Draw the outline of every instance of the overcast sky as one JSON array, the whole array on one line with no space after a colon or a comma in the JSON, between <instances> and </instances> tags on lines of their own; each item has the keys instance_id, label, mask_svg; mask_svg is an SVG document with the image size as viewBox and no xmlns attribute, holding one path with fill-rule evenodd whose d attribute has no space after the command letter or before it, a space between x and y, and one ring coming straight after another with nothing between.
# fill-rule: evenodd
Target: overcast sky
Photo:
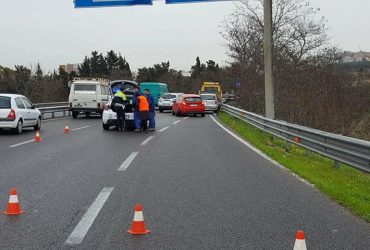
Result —
<instances>
[{"instance_id":1,"label":"overcast sky","mask_svg":"<svg viewBox=\"0 0 370 250\"><path fill-rule=\"evenodd\" d=\"M232 2L220 2L170 5L165 5L163 0L154 2L154 6L143 6L85 9L73 9L73 0L0 0L0 20L1 24L0 47L0 65L13 68L15 64L31 65L39 61L43 68L49 70L57 68L59 64L74 63L80 62L82 58L93 50L97 50L104 53L111 49L122 53L135 71L139 67L150 66L156 63L169 60L172 66L180 70L189 70L190 66L194 64L196 56L200 56L201 60L213 59L223 65L227 60L225 42L220 34L220 25L225 16L231 13L234 7ZM321 9L321 14L328 19L329 33L332 43L343 49L356 51L361 50L370 51L370 25L369 20L370 0L311 0L312 4Z\"/></svg>"}]
</instances>

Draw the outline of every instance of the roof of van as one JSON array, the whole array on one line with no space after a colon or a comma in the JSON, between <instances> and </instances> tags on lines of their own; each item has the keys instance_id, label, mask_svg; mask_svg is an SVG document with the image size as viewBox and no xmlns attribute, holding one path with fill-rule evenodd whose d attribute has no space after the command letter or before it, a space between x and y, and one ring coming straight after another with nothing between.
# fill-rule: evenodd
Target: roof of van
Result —
<instances>
[{"instance_id":1,"label":"roof of van","mask_svg":"<svg viewBox=\"0 0 370 250\"><path fill-rule=\"evenodd\" d=\"M109 80L102 78L89 78L79 77L75 77L77 78L73 78L73 83L76 84L102 84L107 85L109 84Z\"/></svg>"}]
</instances>

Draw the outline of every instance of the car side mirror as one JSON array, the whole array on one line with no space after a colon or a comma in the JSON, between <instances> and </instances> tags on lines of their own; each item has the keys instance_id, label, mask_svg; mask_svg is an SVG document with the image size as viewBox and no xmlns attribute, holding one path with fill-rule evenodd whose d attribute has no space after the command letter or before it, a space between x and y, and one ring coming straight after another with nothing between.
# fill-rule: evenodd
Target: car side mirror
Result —
<instances>
[{"instance_id":1,"label":"car side mirror","mask_svg":"<svg viewBox=\"0 0 370 250\"><path fill-rule=\"evenodd\" d=\"M31 108L34 109L37 107L34 105L32 105Z\"/></svg>"}]
</instances>

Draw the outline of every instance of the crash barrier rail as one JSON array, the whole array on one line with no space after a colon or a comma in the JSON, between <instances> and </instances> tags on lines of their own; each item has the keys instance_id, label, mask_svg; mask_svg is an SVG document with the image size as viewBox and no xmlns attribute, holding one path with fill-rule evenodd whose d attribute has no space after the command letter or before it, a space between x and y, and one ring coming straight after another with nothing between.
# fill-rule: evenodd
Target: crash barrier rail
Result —
<instances>
[{"instance_id":1,"label":"crash barrier rail","mask_svg":"<svg viewBox=\"0 0 370 250\"><path fill-rule=\"evenodd\" d=\"M290 150L292 143L306 149L308 154L314 152L334 160L334 167L339 169L340 162L368 173L370 173L370 142L341 135L326 132L278 120L270 119L263 116L240 109L226 104L222 104L222 110L227 113L248 123L276 137L278 137L287 141L287 150Z\"/></svg>"},{"instance_id":2,"label":"crash barrier rail","mask_svg":"<svg viewBox=\"0 0 370 250\"><path fill-rule=\"evenodd\" d=\"M42 115L42 119L44 120L58 118L63 117L67 117L71 116L71 112L69 110L68 102L56 102L54 103L43 103L35 104L35 105L40 111Z\"/></svg>"}]
</instances>

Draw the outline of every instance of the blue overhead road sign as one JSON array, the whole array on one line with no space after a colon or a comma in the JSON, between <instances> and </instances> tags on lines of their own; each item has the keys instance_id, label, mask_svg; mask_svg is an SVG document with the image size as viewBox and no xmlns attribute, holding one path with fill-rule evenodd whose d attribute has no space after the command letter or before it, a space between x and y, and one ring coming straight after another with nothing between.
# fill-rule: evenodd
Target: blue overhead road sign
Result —
<instances>
[{"instance_id":1,"label":"blue overhead road sign","mask_svg":"<svg viewBox=\"0 0 370 250\"><path fill-rule=\"evenodd\" d=\"M223 1L233 1L231 0L166 0L166 4L170 4L183 3L188 3L203 2L208 2Z\"/></svg>"},{"instance_id":2,"label":"blue overhead road sign","mask_svg":"<svg viewBox=\"0 0 370 250\"><path fill-rule=\"evenodd\" d=\"M76 8L81 8L100 7L118 6L122 6L141 5L152 5L152 0L74 0L75 9Z\"/></svg>"}]
</instances>

